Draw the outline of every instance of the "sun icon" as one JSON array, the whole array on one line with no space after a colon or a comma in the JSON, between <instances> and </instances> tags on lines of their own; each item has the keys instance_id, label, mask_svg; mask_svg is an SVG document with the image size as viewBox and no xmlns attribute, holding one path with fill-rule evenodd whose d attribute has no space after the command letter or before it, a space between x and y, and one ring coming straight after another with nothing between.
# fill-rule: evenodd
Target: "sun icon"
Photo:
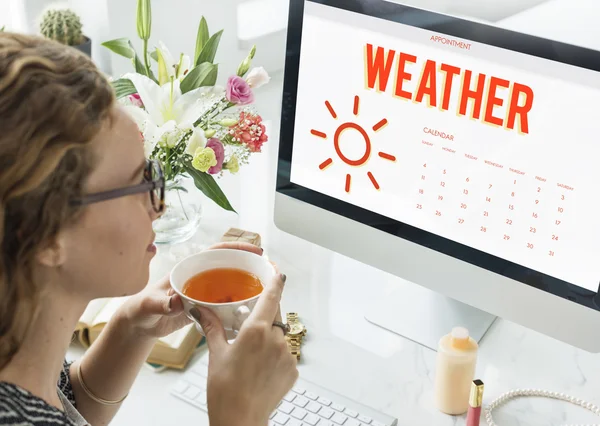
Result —
<instances>
[{"instance_id":1,"label":"sun icon","mask_svg":"<svg viewBox=\"0 0 600 426\"><path fill-rule=\"evenodd\" d=\"M369 161L372 151L372 147L371 140L366 130L359 124L352 122L345 122L336 129L334 136L334 148L339 158L345 163L354 167L359 167L364 165ZM340 139L343 133L350 130L355 131L362 136L365 146L364 155L357 159L348 158L342 151L340 147ZM377 132L389 123L385 117L384 118L371 127L373 131ZM368 170L367 175L376 190L380 190L380 186L372 172ZM360 100L359 96L354 96L353 115L358 117ZM392 162L396 161L396 157L384 152L378 152L378 157ZM324 170L334 163L332 158L328 158L319 165L319 170ZM351 188L352 174L346 174L345 190L348 194ZM330 102L326 100L325 105L333 118L337 119L337 115ZM327 139L327 134L318 130L312 129L311 134L320 138Z\"/></svg>"}]
</instances>

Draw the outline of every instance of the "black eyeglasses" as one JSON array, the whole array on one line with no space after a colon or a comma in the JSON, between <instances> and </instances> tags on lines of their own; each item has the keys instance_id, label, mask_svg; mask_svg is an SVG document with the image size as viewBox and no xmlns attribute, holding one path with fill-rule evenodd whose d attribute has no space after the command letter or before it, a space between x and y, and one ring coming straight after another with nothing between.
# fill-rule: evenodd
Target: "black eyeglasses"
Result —
<instances>
[{"instance_id":1,"label":"black eyeglasses","mask_svg":"<svg viewBox=\"0 0 600 426\"><path fill-rule=\"evenodd\" d=\"M130 195L146 192L150 193L151 202L154 209L157 213L163 213L165 206L165 179L161 164L155 160L147 160L146 168L144 170L144 182L139 184L102 192L91 194L86 194L80 198L71 200L71 204L77 206L82 206L117 198Z\"/></svg>"}]
</instances>

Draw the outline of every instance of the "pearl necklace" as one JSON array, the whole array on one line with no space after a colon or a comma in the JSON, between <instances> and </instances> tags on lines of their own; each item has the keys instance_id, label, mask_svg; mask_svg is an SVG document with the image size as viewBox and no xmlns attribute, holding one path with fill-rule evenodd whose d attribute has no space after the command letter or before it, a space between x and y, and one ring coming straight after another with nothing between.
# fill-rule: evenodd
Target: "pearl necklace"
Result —
<instances>
[{"instance_id":1,"label":"pearl necklace","mask_svg":"<svg viewBox=\"0 0 600 426\"><path fill-rule=\"evenodd\" d=\"M504 404L511 399L519 397L545 397L565 401L577 405L594 413L595 415L600 416L600 408L594 404L562 393L552 392L544 390L530 389L517 389L505 393L500 396L485 408L485 416L488 426L497 426L492 417L492 411L496 408ZM592 425L586 425L589 426L600 426L597 424ZM580 426L578 425L566 425L569 426Z\"/></svg>"}]
</instances>

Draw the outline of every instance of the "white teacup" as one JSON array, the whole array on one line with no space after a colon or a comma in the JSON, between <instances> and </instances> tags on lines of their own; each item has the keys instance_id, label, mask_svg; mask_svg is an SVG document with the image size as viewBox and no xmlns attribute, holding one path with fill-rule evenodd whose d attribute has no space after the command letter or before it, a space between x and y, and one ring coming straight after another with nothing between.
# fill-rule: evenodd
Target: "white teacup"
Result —
<instances>
[{"instance_id":1,"label":"white teacup","mask_svg":"<svg viewBox=\"0 0 600 426\"><path fill-rule=\"evenodd\" d=\"M195 306L200 306L211 309L220 319L227 333L227 338L232 339L238 333L243 323L247 319L257 302L260 294L245 300L227 303L211 303L193 299L183 294L183 287L188 280L197 274L214 268L235 268L243 270L255 275L264 287L275 275L276 271L274 266L267 260L261 256L247 251L231 249L215 249L200 252L183 259L172 270L170 276L171 285L175 292L181 296L185 313L190 319L195 320L188 311ZM197 328L203 335L204 333L200 325L196 323Z\"/></svg>"}]
</instances>

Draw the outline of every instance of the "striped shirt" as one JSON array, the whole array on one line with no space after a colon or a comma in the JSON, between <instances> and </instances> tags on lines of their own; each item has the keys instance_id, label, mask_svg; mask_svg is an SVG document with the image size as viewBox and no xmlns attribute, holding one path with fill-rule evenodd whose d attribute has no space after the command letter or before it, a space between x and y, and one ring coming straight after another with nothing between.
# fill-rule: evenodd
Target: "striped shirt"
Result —
<instances>
[{"instance_id":1,"label":"striped shirt","mask_svg":"<svg viewBox=\"0 0 600 426\"><path fill-rule=\"evenodd\" d=\"M0 382L0 425L7 426L77 426L78 422L74 419L69 417L66 413L49 404L22 388L11 383L4 382ZM65 359L58 384L57 391L61 393L63 398L61 398L64 402L72 404L72 407L76 407L75 400L69 374L70 364Z\"/></svg>"}]
</instances>

